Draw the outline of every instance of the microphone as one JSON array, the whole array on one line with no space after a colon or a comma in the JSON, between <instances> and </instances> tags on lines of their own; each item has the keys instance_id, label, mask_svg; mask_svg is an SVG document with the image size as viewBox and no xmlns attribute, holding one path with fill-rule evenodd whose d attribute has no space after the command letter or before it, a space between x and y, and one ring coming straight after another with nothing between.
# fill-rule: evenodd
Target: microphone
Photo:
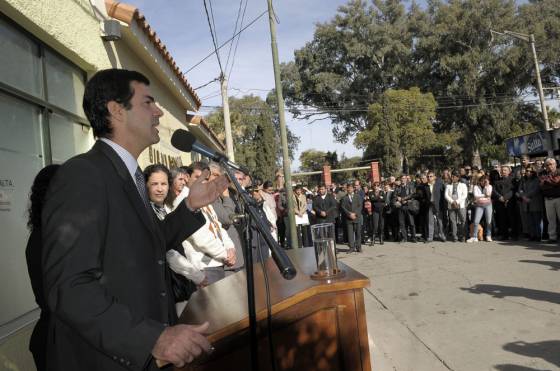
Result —
<instances>
[{"instance_id":1,"label":"microphone","mask_svg":"<svg viewBox=\"0 0 560 371\"><path fill-rule=\"evenodd\" d=\"M229 160L224 153L214 150L198 142L194 136L189 132L183 129L178 129L173 134L171 138L171 144L177 149L184 152L196 152L217 162L222 162L234 169L245 173L247 170L241 166Z\"/></svg>"}]
</instances>

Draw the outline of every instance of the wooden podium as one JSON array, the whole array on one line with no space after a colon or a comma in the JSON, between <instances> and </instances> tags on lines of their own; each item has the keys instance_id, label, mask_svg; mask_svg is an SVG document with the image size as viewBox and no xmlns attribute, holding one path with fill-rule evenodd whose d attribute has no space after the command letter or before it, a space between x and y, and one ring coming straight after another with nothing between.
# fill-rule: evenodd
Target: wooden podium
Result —
<instances>
[{"instance_id":1,"label":"wooden podium","mask_svg":"<svg viewBox=\"0 0 560 371\"><path fill-rule=\"evenodd\" d=\"M272 340L277 370L291 370L302 371L371 370L363 292L363 288L369 285L368 278L339 262L339 267L347 273L343 278L329 281L314 281L309 277L316 269L314 252L312 248L287 251L297 270L297 277L284 281L271 258L266 263L269 280L272 310ZM250 370L248 318L245 272L241 271L193 294L178 322L188 324L197 324L210 321L209 339L216 349L213 354L180 370ZM255 266L255 294L258 329L260 370L271 370L268 338L265 287L262 270L260 264Z\"/></svg>"}]
</instances>

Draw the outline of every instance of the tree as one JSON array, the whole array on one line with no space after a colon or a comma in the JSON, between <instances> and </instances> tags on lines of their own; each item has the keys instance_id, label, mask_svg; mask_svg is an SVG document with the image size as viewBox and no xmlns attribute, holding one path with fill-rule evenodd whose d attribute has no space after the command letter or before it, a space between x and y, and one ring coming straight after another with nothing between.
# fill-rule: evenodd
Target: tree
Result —
<instances>
[{"instance_id":1,"label":"tree","mask_svg":"<svg viewBox=\"0 0 560 371\"><path fill-rule=\"evenodd\" d=\"M338 141L344 142L353 134L373 130L367 108L372 104L381 104L382 94L389 89L409 89L417 85L422 92L432 92L438 104L432 127L441 141L450 133L464 150L451 152L460 157L451 159L457 163L479 158L482 151L487 154L499 152L504 140L520 131L532 131L541 127L542 121L534 107L537 101L526 96L534 92L534 70L528 44L508 37L493 37L489 29L500 31L509 30L535 34L540 59L543 64L543 80L545 84L558 85L560 72L560 9L555 0L533 0L518 7L515 0L468 0L430 1L426 10L421 9L413 3L407 10L400 0L374 0L370 2L354 0L341 7L331 21L317 25L313 39L295 53L295 60L282 66L283 85L287 105L296 118L310 120L329 118L333 123L333 133ZM443 142L440 148L433 148L423 155L447 156L455 143ZM368 148L369 153L380 153L384 150L371 143Z\"/></svg>"},{"instance_id":2,"label":"tree","mask_svg":"<svg viewBox=\"0 0 560 371\"><path fill-rule=\"evenodd\" d=\"M280 126L280 122L278 114L276 93L273 88L268 94L266 100L267 104L272 108L273 112L273 121L274 127L275 137L278 138L277 162L279 165L282 164L282 160L283 156L282 154ZM286 126L287 135L288 153L291 161L294 159L294 154L297 150L298 146L300 142L300 138L296 135Z\"/></svg>"},{"instance_id":3,"label":"tree","mask_svg":"<svg viewBox=\"0 0 560 371\"><path fill-rule=\"evenodd\" d=\"M344 142L352 135L367 128L367 109L386 89L408 85L411 67L413 39L408 20L419 16L419 9L414 5L408 15L399 0L375 1L369 7L365 1L354 0L340 7L337 14L332 21L317 25L313 40L300 49L295 51L295 61L282 66L282 77L287 106L296 118L305 119L331 119L333 124L333 133L338 141Z\"/></svg>"},{"instance_id":4,"label":"tree","mask_svg":"<svg viewBox=\"0 0 560 371\"><path fill-rule=\"evenodd\" d=\"M273 123L273 111L269 105L257 96L250 95L239 98L229 97L232 132L236 162L247 166L254 176L267 180L273 180L278 162L277 158L279 143L279 139L275 134ZM215 131L221 140L225 139L223 117L223 112L220 108L207 117L210 127Z\"/></svg>"},{"instance_id":5,"label":"tree","mask_svg":"<svg viewBox=\"0 0 560 371\"><path fill-rule=\"evenodd\" d=\"M381 158L384 170L393 173L402 171L409 163L411 158L420 154L423 150L434 147L436 136L433 130L432 122L436 114L435 110L436 106L435 100L430 93L422 94L418 88L413 88L409 90L387 90L383 95L380 103L371 104L369 109L370 115L369 119L370 124L367 129L357 134L355 144L360 148L366 149L366 156L377 157Z\"/></svg>"}]
</instances>

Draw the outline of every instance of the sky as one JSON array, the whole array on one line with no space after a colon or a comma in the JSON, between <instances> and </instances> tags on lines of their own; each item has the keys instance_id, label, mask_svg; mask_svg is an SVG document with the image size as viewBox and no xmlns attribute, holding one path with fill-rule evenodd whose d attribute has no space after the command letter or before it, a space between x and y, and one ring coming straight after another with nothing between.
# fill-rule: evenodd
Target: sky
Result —
<instances>
[{"instance_id":1,"label":"sky","mask_svg":"<svg viewBox=\"0 0 560 371\"><path fill-rule=\"evenodd\" d=\"M129 0L124 2L138 7L168 49L182 71L185 72L214 50L203 0ZM249 94L265 97L274 86L274 77L268 16L264 15L251 26L241 33L235 59L231 51L229 66L225 68L229 49L229 45L224 46L220 52L223 67L227 75L232 65L229 81L229 95L239 97ZM280 62L287 62L293 60L295 51L312 40L316 24L329 21L334 17L339 6L345 4L348 0L274 0L273 5L279 21L277 25L277 42ZM297 170L299 166L299 155L303 150L314 149L325 151L337 151L339 158L344 153L347 157L361 156L362 152L354 147L351 139L347 144L336 143L332 134L330 120L318 121L311 124L300 120L294 120L287 111L286 118L287 125L301 140L292 164L292 170ZM213 0L212 5L218 45L232 37L240 3L232 0ZM217 59L214 55L185 75L193 88L203 85L219 76L220 71ZM203 106L222 106L219 82L215 82L196 91L204 104L199 113L206 114L210 108ZM267 9L267 0L247 0L244 25L248 24Z\"/></svg>"}]
</instances>

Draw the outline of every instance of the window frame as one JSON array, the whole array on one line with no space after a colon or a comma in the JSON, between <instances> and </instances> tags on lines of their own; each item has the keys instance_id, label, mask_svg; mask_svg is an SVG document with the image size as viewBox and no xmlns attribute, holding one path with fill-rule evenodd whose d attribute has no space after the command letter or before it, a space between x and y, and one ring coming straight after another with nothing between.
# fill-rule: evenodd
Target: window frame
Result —
<instances>
[{"instance_id":1,"label":"window frame","mask_svg":"<svg viewBox=\"0 0 560 371\"><path fill-rule=\"evenodd\" d=\"M0 80L0 92L34 105L38 107L41 114L41 122L44 154L44 164L48 165L53 163L50 136L50 116L53 113L66 117L78 124L90 127L90 125L86 118L78 115L54 104L48 101L49 97L49 87L47 83L46 50L65 62L70 64L81 72L81 76L85 85L87 78L87 73L81 68L61 54L8 17L4 13L0 12L0 19L11 27L17 32L28 38L31 42L35 43L39 51L39 55L42 72L42 77L43 97L37 97L8 84Z\"/></svg>"}]
</instances>

